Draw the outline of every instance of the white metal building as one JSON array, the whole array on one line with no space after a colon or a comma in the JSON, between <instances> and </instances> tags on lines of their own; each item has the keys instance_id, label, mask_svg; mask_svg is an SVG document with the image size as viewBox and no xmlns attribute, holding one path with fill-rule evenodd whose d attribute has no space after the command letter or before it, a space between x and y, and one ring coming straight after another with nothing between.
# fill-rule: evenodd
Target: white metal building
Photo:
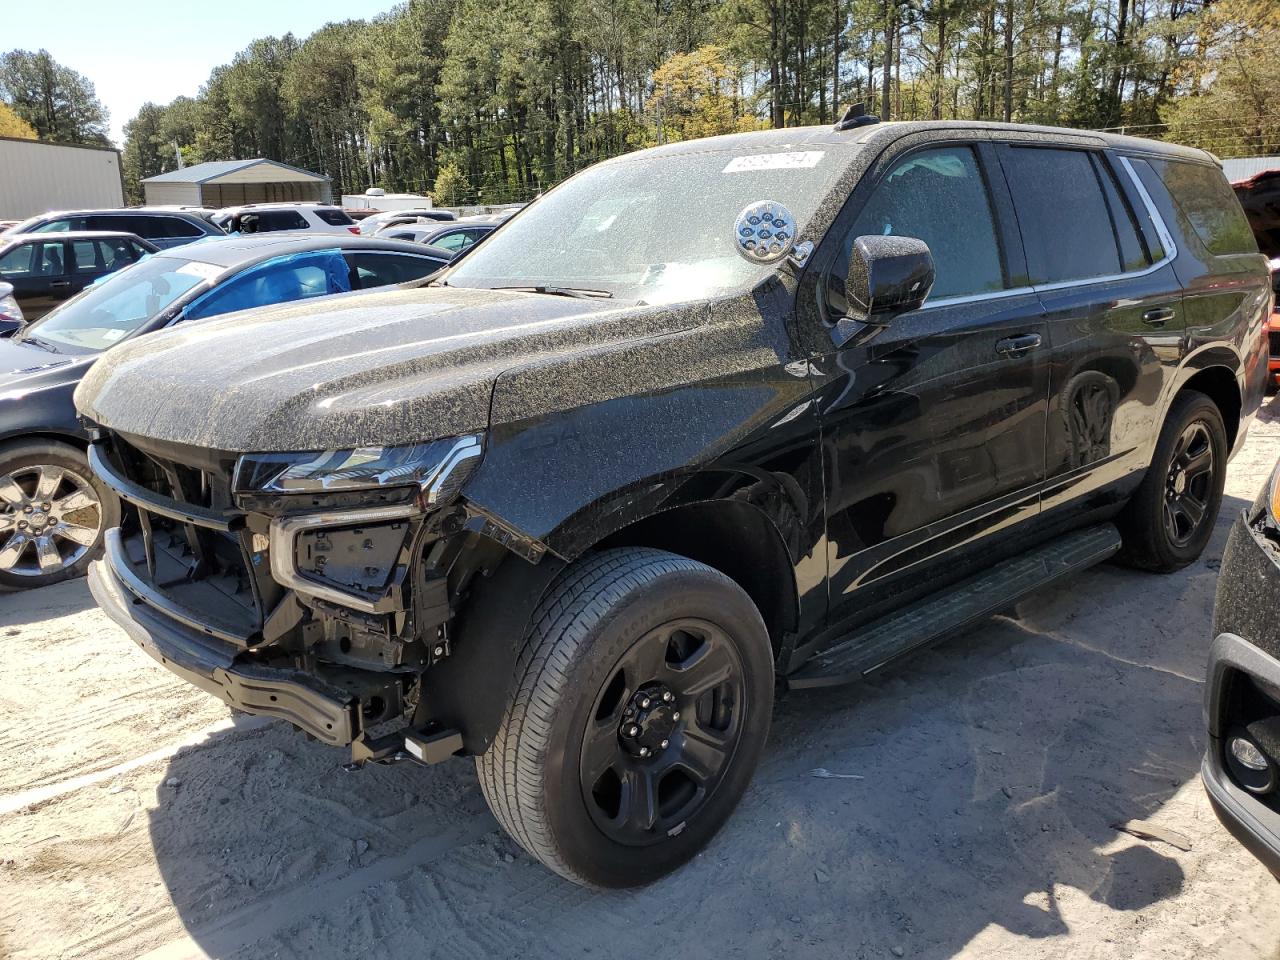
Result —
<instances>
[{"instance_id":1,"label":"white metal building","mask_svg":"<svg viewBox=\"0 0 1280 960\"><path fill-rule=\"evenodd\" d=\"M218 208L253 203L292 201L330 202L332 194L329 177L275 161L260 159L206 162L142 180L147 205L182 205Z\"/></svg>"},{"instance_id":2,"label":"white metal building","mask_svg":"<svg viewBox=\"0 0 1280 960\"><path fill-rule=\"evenodd\" d=\"M0 219L21 219L52 210L87 208L115 208L123 205L124 195L120 153L113 148L63 144L0 137Z\"/></svg>"},{"instance_id":3,"label":"white metal building","mask_svg":"<svg viewBox=\"0 0 1280 960\"><path fill-rule=\"evenodd\" d=\"M1280 156L1259 156L1241 158L1225 159L1221 161L1224 173L1229 181L1236 182L1246 180L1259 173L1274 170L1280 170Z\"/></svg>"}]
</instances>

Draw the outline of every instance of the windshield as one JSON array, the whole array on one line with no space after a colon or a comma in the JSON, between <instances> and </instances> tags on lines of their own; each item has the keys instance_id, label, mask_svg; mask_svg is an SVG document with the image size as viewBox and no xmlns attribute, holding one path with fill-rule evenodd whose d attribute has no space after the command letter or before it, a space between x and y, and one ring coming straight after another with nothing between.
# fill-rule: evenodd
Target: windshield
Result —
<instances>
[{"instance_id":1,"label":"windshield","mask_svg":"<svg viewBox=\"0 0 1280 960\"><path fill-rule=\"evenodd\" d=\"M73 353L99 352L113 345L136 330L190 291L206 285L220 273L222 268L203 263L176 258L152 256L103 279L25 328L18 339L64 348Z\"/></svg>"},{"instance_id":2,"label":"windshield","mask_svg":"<svg viewBox=\"0 0 1280 960\"><path fill-rule=\"evenodd\" d=\"M736 252L734 223L742 209L759 200L774 200L790 209L801 231L837 179L848 157L844 150L793 150L744 155L723 152L641 157L599 165L565 182L482 243L447 276L449 286L476 287L533 286L599 290L620 298L655 303L668 303L712 297L742 288L772 269L748 262Z\"/></svg>"}]
</instances>

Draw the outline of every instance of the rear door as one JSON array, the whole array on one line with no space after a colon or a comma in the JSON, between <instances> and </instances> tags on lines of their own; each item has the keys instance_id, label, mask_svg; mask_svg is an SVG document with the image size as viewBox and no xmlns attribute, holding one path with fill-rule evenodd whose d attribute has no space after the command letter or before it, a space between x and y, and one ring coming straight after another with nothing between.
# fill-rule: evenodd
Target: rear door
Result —
<instances>
[{"instance_id":1,"label":"rear door","mask_svg":"<svg viewBox=\"0 0 1280 960\"><path fill-rule=\"evenodd\" d=\"M1002 144L1000 154L1025 244L1029 277L1045 311L1051 372L1046 431L1046 484L1042 502L1047 520L1060 508L1104 507L1131 492L1149 462L1154 437L1158 434L1166 387L1173 381L1182 352L1184 322L1182 288L1172 266L1173 244L1124 161L1100 149L1074 144L1056 145Z\"/></svg>"},{"instance_id":2,"label":"rear door","mask_svg":"<svg viewBox=\"0 0 1280 960\"><path fill-rule=\"evenodd\" d=\"M71 276L73 292L78 292L99 279L132 264L138 258L135 252L139 247L127 237L73 240L70 245L73 257Z\"/></svg>"}]
</instances>

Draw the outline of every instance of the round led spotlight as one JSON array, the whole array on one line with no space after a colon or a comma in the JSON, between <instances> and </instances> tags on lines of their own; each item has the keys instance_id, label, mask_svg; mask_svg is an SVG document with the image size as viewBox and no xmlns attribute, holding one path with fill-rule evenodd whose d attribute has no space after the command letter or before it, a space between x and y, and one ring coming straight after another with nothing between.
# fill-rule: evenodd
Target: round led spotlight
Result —
<instances>
[{"instance_id":1,"label":"round led spotlight","mask_svg":"<svg viewBox=\"0 0 1280 960\"><path fill-rule=\"evenodd\" d=\"M747 260L756 263L774 263L784 258L793 249L796 230L794 217L786 207L776 201L762 200L748 206L739 215L734 226L737 250Z\"/></svg>"},{"instance_id":2,"label":"round led spotlight","mask_svg":"<svg viewBox=\"0 0 1280 960\"><path fill-rule=\"evenodd\" d=\"M1276 771L1272 762L1252 738L1243 729L1232 732L1227 738L1226 762L1234 780L1248 791L1257 794L1266 794L1276 787Z\"/></svg>"}]
</instances>

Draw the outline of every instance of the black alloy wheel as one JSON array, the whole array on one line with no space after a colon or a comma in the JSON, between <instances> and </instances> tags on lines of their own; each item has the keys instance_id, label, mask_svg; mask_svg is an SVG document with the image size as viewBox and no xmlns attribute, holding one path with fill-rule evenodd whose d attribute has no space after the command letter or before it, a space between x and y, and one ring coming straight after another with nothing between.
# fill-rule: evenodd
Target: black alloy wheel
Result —
<instances>
[{"instance_id":1,"label":"black alloy wheel","mask_svg":"<svg viewBox=\"0 0 1280 960\"><path fill-rule=\"evenodd\" d=\"M704 848L727 819L747 789L769 732L774 692L773 653L767 628L752 600L737 583L711 567L682 556L649 548L623 547L593 553L566 567L547 589L534 612L515 667L511 697L490 748L475 759L482 790L497 820L522 847L546 866L576 883L598 887L626 887L650 882L676 869Z\"/></svg>"},{"instance_id":2,"label":"black alloy wheel","mask_svg":"<svg viewBox=\"0 0 1280 960\"><path fill-rule=\"evenodd\" d=\"M1198 420L1188 425L1179 436L1168 470L1163 514L1166 533L1175 546L1184 547L1192 541L1209 515L1209 506L1213 496L1215 462L1213 444L1208 425Z\"/></svg>"}]
</instances>

